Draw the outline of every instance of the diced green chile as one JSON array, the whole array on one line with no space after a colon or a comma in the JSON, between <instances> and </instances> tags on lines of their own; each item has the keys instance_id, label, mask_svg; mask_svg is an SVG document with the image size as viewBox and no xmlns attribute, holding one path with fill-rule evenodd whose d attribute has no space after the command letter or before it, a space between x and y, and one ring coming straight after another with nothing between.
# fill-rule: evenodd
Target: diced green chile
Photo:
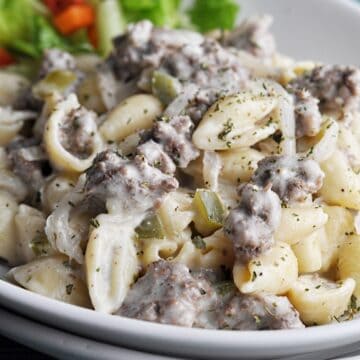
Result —
<instances>
[{"instance_id":1,"label":"diced green chile","mask_svg":"<svg viewBox=\"0 0 360 360\"><path fill-rule=\"evenodd\" d=\"M222 203L220 198L217 193L210 190L202 189L198 189L195 194L193 202L196 213L196 217L194 221L196 229L204 235L206 235L222 227L224 222L225 214L225 209Z\"/></svg>"},{"instance_id":2,"label":"diced green chile","mask_svg":"<svg viewBox=\"0 0 360 360\"><path fill-rule=\"evenodd\" d=\"M170 103L178 94L181 90L182 86L179 80L163 72L158 71L154 71L152 75L151 83L152 89L153 94L160 99L160 101L166 105Z\"/></svg>"},{"instance_id":3,"label":"diced green chile","mask_svg":"<svg viewBox=\"0 0 360 360\"><path fill-rule=\"evenodd\" d=\"M34 85L32 90L34 95L41 98L55 92L62 93L68 89L77 79L77 75L74 72L66 70L56 70L51 72L43 79L35 85Z\"/></svg>"},{"instance_id":4,"label":"diced green chile","mask_svg":"<svg viewBox=\"0 0 360 360\"><path fill-rule=\"evenodd\" d=\"M139 238L142 239L156 238L161 239L165 237L164 230L160 220L158 216L156 214L148 217L143 220L142 222L135 230Z\"/></svg>"},{"instance_id":5,"label":"diced green chile","mask_svg":"<svg viewBox=\"0 0 360 360\"><path fill-rule=\"evenodd\" d=\"M195 203L198 207L200 211L208 220L212 224L222 226L224 219L224 208L222 203L217 193L209 190L197 189L194 199Z\"/></svg>"}]
</instances>

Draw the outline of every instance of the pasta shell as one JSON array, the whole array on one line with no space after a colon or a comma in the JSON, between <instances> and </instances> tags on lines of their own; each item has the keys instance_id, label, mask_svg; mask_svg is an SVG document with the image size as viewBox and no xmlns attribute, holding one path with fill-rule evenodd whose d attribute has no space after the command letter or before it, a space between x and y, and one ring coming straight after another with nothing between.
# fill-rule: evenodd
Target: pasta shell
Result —
<instances>
[{"instance_id":1,"label":"pasta shell","mask_svg":"<svg viewBox=\"0 0 360 360\"><path fill-rule=\"evenodd\" d=\"M134 226L129 222L122 222L120 217L109 215L99 215L96 219L96 228L91 232L85 255L85 264L88 287L92 303L96 311L108 313L113 313L119 309L131 285L134 281L139 269L137 255L133 239L134 235Z\"/></svg>"},{"instance_id":2,"label":"pasta shell","mask_svg":"<svg viewBox=\"0 0 360 360\"><path fill-rule=\"evenodd\" d=\"M360 210L360 176L354 172L350 165L346 156L342 151L336 150L330 158L320 164L325 175L322 188L320 190L320 194L326 202L332 205L337 205L357 210Z\"/></svg>"},{"instance_id":3,"label":"pasta shell","mask_svg":"<svg viewBox=\"0 0 360 360\"><path fill-rule=\"evenodd\" d=\"M15 215L18 209L18 205L14 197L9 193L5 191L0 191L0 211L1 215L0 220L0 258L7 260L11 264L16 264L18 260L17 253L16 239L15 222Z\"/></svg>"},{"instance_id":4,"label":"pasta shell","mask_svg":"<svg viewBox=\"0 0 360 360\"><path fill-rule=\"evenodd\" d=\"M320 242L326 240L326 233L324 227L314 232L300 240L298 243L292 246L292 249L297 258L298 262L299 269L299 273L305 273L314 272L320 270L322 265L322 256Z\"/></svg>"},{"instance_id":5,"label":"pasta shell","mask_svg":"<svg viewBox=\"0 0 360 360\"><path fill-rule=\"evenodd\" d=\"M296 257L288 244L280 242L277 242L268 252L250 261L247 265L241 264L236 264L233 270L234 281L241 293L254 293L263 291L278 295L284 294L289 290L293 283L297 279L298 273L298 265Z\"/></svg>"},{"instance_id":6,"label":"pasta shell","mask_svg":"<svg viewBox=\"0 0 360 360\"><path fill-rule=\"evenodd\" d=\"M281 221L279 226L276 231L274 236L277 241L281 241L293 245L297 243L309 235L316 230L321 228L326 223L328 219L327 215L320 206L306 206L302 207L283 208L281 214Z\"/></svg>"},{"instance_id":7,"label":"pasta shell","mask_svg":"<svg viewBox=\"0 0 360 360\"><path fill-rule=\"evenodd\" d=\"M267 97L255 96L250 93L244 93L225 97L214 104L205 114L193 135L192 141L199 149L206 150L226 150L230 148L237 148L246 146L250 146L274 133L279 125L271 121L259 126L259 122L272 112L277 104L277 100L272 97Z\"/></svg>"},{"instance_id":8,"label":"pasta shell","mask_svg":"<svg viewBox=\"0 0 360 360\"><path fill-rule=\"evenodd\" d=\"M341 247L339 251L338 266L337 264L339 278L343 280L350 277L356 281L355 296L360 300L360 264L359 260L360 256L360 236L350 236L346 241Z\"/></svg>"},{"instance_id":9,"label":"pasta shell","mask_svg":"<svg viewBox=\"0 0 360 360\"><path fill-rule=\"evenodd\" d=\"M100 131L105 140L118 142L124 139L128 136L140 130L151 128L156 117L160 115L162 111L162 104L157 98L151 95L143 94L133 95L122 102L111 111L100 128Z\"/></svg>"},{"instance_id":10,"label":"pasta shell","mask_svg":"<svg viewBox=\"0 0 360 360\"><path fill-rule=\"evenodd\" d=\"M84 307L91 307L91 305L87 289L80 270L72 267L69 263L68 258L63 255L56 255L37 259L29 263L12 269L9 274L16 282L26 289L51 298L72 304Z\"/></svg>"},{"instance_id":11,"label":"pasta shell","mask_svg":"<svg viewBox=\"0 0 360 360\"><path fill-rule=\"evenodd\" d=\"M328 280L317 275L302 275L293 284L288 294L289 299L300 314L301 319L306 325L325 324L330 322L342 315L347 308L350 301L350 299L355 287L355 281L350 278L338 283Z\"/></svg>"},{"instance_id":12,"label":"pasta shell","mask_svg":"<svg viewBox=\"0 0 360 360\"><path fill-rule=\"evenodd\" d=\"M325 226L326 237L320 237L320 245L322 256L322 264L321 271L325 272L335 265L337 261L339 253L339 247L343 244L347 237L353 230L354 226L353 221L353 217L350 211L344 208L336 206L324 206L324 210L328 216L328 220Z\"/></svg>"},{"instance_id":13,"label":"pasta shell","mask_svg":"<svg viewBox=\"0 0 360 360\"><path fill-rule=\"evenodd\" d=\"M59 102L50 116L45 126L44 137L44 144L50 160L53 165L60 171L77 172L81 172L88 168L92 163L92 161L98 152L100 152L103 146L102 140L97 130L95 122L87 124L88 127L93 127L92 146L92 153L86 158L79 158L66 149L64 147L61 142L60 130L64 120L73 110L78 108L80 105L75 95L71 94L64 100Z\"/></svg>"}]
</instances>

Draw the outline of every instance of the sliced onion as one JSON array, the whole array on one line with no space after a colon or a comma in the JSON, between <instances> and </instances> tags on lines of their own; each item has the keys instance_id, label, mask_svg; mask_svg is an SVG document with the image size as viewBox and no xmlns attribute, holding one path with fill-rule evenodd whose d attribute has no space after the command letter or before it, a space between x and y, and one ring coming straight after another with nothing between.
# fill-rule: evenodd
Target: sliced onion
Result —
<instances>
[{"instance_id":1,"label":"sliced onion","mask_svg":"<svg viewBox=\"0 0 360 360\"><path fill-rule=\"evenodd\" d=\"M264 62L264 59L260 59L246 51L241 50L237 50L231 49L244 67L249 70L253 76L260 77L273 77L271 78L279 77L280 69L277 67L274 68L273 64L269 64L268 62Z\"/></svg>"},{"instance_id":2,"label":"sliced onion","mask_svg":"<svg viewBox=\"0 0 360 360\"><path fill-rule=\"evenodd\" d=\"M17 136L23 125L24 121L28 120L35 119L37 114L31 111L20 111L14 110L10 107L0 107L0 145L3 146L8 144L13 138Z\"/></svg>"},{"instance_id":3,"label":"sliced onion","mask_svg":"<svg viewBox=\"0 0 360 360\"><path fill-rule=\"evenodd\" d=\"M25 160L32 162L30 161L40 161L47 160L47 157L45 152L38 146L31 146L33 147L29 147L22 151L21 152L21 153Z\"/></svg>"},{"instance_id":4,"label":"sliced onion","mask_svg":"<svg viewBox=\"0 0 360 360\"><path fill-rule=\"evenodd\" d=\"M188 86L184 87L183 92L178 95L169 105L166 109L164 113L165 115L170 117L180 115L182 111L186 108L190 101L192 100L199 89L197 86L193 84L189 84Z\"/></svg>"},{"instance_id":5,"label":"sliced onion","mask_svg":"<svg viewBox=\"0 0 360 360\"><path fill-rule=\"evenodd\" d=\"M28 191L25 183L18 177L10 171L6 169L1 169L0 174L0 190L4 190L12 194L18 202L20 202L24 201L28 194Z\"/></svg>"},{"instance_id":6,"label":"sliced onion","mask_svg":"<svg viewBox=\"0 0 360 360\"><path fill-rule=\"evenodd\" d=\"M169 29L156 29L156 27L153 31L154 42L158 44L163 44L170 45L175 48L180 48L187 45L198 46L204 41L204 37L197 32L189 30L183 30L175 29L177 30Z\"/></svg>"},{"instance_id":7,"label":"sliced onion","mask_svg":"<svg viewBox=\"0 0 360 360\"><path fill-rule=\"evenodd\" d=\"M222 165L220 156L214 151L204 151L203 160L203 178L205 186L206 187L214 191L218 191L218 181Z\"/></svg>"},{"instance_id":8,"label":"sliced onion","mask_svg":"<svg viewBox=\"0 0 360 360\"><path fill-rule=\"evenodd\" d=\"M99 70L97 73L98 88L103 102L107 110L114 108L117 104L126 98L134 94L137 90L136 81L131 81L127 83L122 82L116 79L115 75L109 66L106 64L99 68Z\"/></svg>"},{"instance_id":9,"label":"sliced onion","mask_svg":"<svg viewBox=\"0 0 360 360\"><path fill-rule=\"evenodd\" d=\"M12 124L26 120L29 120L34 119L37 117L37 113L32 111L20 111L14 110L10 107L0 107L0 123L5 125Z\"/></svg>"},{"instance_id":10,"label":"sliced onion","mask_svg":"<svg viewBox=\"0 0 360 360\"><path fill-rule=\"evenodd\" d=\"M45 232L49 241L53 248L75 260L80 264L83 264L84 256L81 247L81 235L70 228L70 215L71 211L75 206L79 205L84 198L84 192L82 191L85 180L85 175L81 175L75 188L64 196L59 205L49 216L46 221Z\"/></svg>"}]
</instances>

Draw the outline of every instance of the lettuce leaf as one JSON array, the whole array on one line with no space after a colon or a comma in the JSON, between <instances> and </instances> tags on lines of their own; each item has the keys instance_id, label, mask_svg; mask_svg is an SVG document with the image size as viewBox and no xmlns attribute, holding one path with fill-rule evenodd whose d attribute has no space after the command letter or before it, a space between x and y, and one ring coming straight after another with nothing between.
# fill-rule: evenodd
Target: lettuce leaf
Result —
<instances>
[{"instance_id":1,"label":"lettuce leaf","mask_svg":"<svg viewBox=\"0 0 360 360\"><path fill-rule=\"evenodd\" d=\"M46 49L57 48L74 53L81 52L91 51L92 48L88 41L85 33L80 33L69 38L65 38L57 32L46 18L40 15L33 15L31 25L26 37L15 39L9 45L10 48L22 54L35 58L40 57Z\"/></svg>"},{"instance_id":2,"label":"lettuce leaf","mask_svg":"<svg viewBox=\"0 0 360 360\"><path fill-rule=\"evenodd\" d=\"M239 10L239 5L233 0L196 0L192 7L189 9L188 13L190 17L192 23L196 26L199 31L204 32L209 31L215 29L232 29L234 26L237 14Z\"/></svg>"},{"instance_id":3,"label":"lettuce leaf","mask_svg":"<svg viewBox=\"0 0 360 360\"><path fill-rule=\"evenodd\" d=\"M180 10L181 0L96 0L89 0L98 11L97 18L97 23L99 42L99 51L104 55L108 54L112 47L111 38L124 30L124 22L134 22L144 19L148 19L158 26L176 27L183 26L192 28L189 19L198 30L204 32L217 28L226 29L231 29L234 25L239 6L232 0L195 0L188 12L186 19ZM32 58L39 58L45 49L56 47L74 53L94 50L93 49L84 30L70 37L65 37L57 32L46 15L47 10L41 0L0 0L0 45Z\"/></svg>"},{"instance_id":4,"label":"lettuce leaf","mask_svg":"<svg viewBox=\"0 0 360 360\"><path fill-rule=\"evenodd\" d=\"M10 49L20 54L35 58L40 57L44 50L55 47L72 52L78 52L91 51L92 48L87 39L86 33L81 32L71 37L66 38L59 34L47 18L43 15L41 4L33 0L0 0L0 45Z\"/></svg>"},{"instance_id":5,"label":"lettuce leaf","mask_svg":"<svg viewBox=\"0 0 360 360\"><path fill-rule=\"evenodd\" d=\"M7 46L11 44L14 39L24 38L28 32L31 28L31 20L35 13L34 8L29 0L0 0L0 42L1 46Z\"/></svg>"},{"instance_id":6,"label":"lettuce leaf","mask_svg":"<svg viewBox=\"0 0 360 360\"><path fill-rule=\"evenodd\" d=\"M173 27L177 26L180 20L179 11L179 7L182 0L139 0L135 1L133 0L121 0L120 3L124 13L125 17L128 22L133 22L138 21L144 19L148 19L152 21L155 25L160 26L164 26Z\"/></svg>"}]
</instances>

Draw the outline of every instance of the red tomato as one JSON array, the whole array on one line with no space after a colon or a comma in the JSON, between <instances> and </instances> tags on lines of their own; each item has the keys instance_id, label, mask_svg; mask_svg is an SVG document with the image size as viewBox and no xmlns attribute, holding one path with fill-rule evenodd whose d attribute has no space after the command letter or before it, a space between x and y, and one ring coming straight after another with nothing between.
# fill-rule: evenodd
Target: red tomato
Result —
<instances>
[{"instance_id":1,"label":"red tomato","mask_svg":"<svg viewBox=\"0 0 360 360\"><path fill-rule=\"evenodd\" d=\"M4 48L0 48L0 67L4 67L14 63L15 61L14 57L5 49Z\"/></svg>"},{"instance_id":2,"label":"red tomato","mask_svg":"<svg viewBox=\"0 0 360 360\"><path fill-rule=\"evenodd\" d=\"M97 26L93 25L89 27L87 32L90 43L95 47L93 48L97 48L98 44L98 40L97 36L96 27Z\"/></svg>"},{"instance_id":3,"label":"red tomato","mask_svg":"<svg viewBox=\"0 0 360 360\"><path fill-rule=\"evenodd\" d=\"M83 0L43 0L46 5L54 15L60 12L66 8L71 5L78 4L83 4L86 2Z\"/></svg>"}]
</instances>

